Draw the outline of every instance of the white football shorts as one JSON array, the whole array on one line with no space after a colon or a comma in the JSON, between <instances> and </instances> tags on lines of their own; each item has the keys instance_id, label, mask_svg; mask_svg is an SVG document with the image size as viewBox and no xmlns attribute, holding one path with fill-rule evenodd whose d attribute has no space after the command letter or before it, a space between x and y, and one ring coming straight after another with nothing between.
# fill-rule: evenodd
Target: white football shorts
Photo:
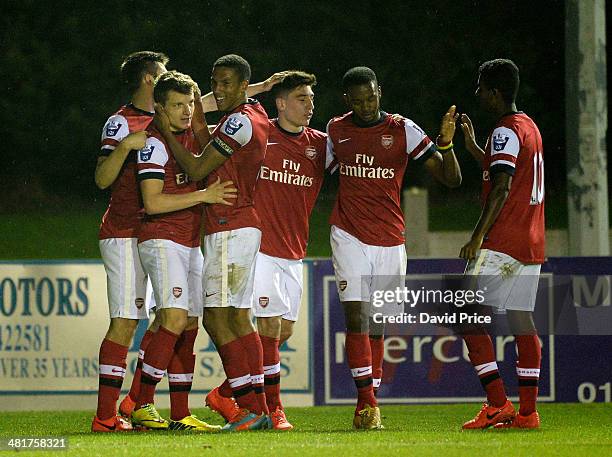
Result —
<instances>
[{"instance_id":1,"label":"white football shorts","mask_svg":"<svg viewBox=\"0 0 612 457\"><path fill-rule=\"evenodd\" d=\"M369 245L362 242L352 235L332 224L330 238L332 250L332 258L340 302L354 301L371 302L374 291L386 291L404 287L407 264L407 256L404 244L389 247ZM381 307L370 307L370 315L377 313L383 313L387 315L396 315L403 312L403 306L397 303L386 303Z\"/></svg>"},{"instance_id":2,"label":"white football shorts","mask_svg":"<svg viewBox=\"0 0 612 457\"><path fill-rule=\"evenodd\" d=\"M137 238L107 238L99 241L99 246L107 277L107 293L110 318L148 319L151 305L147 292L148 278L143 269L137 246Z\"/></svg>"},{"instance_id":3,"label":"white football shorts","mask_svg":"<svg viewBox=\"0 0 612 457\"><path fill-rule=\"evenodd\" d=\"M261 230L251 227L247 227L234 230L219 232L204 236L204 270L202 280L203 299L204 307L220 307L251 308L256 256L259 250L261 238Z\"/></svg>"},{"instance_id":4,"label":"white football shorts","mask_svg":"<svg viewBox=\"0 0 612 457\"><path fill-rule=\"evenodd\" d=\"M295 322L298 318L302 298L303 286L303 265L302 260L285 259L271 256L258 252L256 261L253 300L253 312L256 317L270 317L281 316L285 319Z\"/></svg>"},{"instance_id":5,"label":"white football shorts","mask_svg":"<svg viewBox=\"0 0 612 457\"><path fill-rule=\"evenodd\" d=\"M481 249L476 253L476 258L467 263L466 274L478 276L478 288L485 291L483 304L497 308L502 314L505 310L528 311L534 311L541 266L540 264L525 264L504 253L487 249Z\"/></svg>"},{"instance_id":6,"label":"white football shorts","mask_svg":"<svg viewBox=\"0 0 612 457\"><path fill-rule=\"evenodd\" d=\"M198 317L202 315L202 300L201 283L203 264L203 257L199 247L191 248L166 239L151 239L138 244L141 259L144 270L151 278L156 305L156 310L167 308L177 308L187 310L190 317Z\"/></svg>"}]
</instances>

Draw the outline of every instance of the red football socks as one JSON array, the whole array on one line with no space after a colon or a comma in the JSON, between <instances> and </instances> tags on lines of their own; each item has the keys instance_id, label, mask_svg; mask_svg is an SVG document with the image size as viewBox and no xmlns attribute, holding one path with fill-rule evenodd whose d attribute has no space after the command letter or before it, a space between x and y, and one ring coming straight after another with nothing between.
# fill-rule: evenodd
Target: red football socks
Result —
<instances>
[{"instance_id":1,"label":"red football socks","mask_svg":"<svg viewBox=\"0 0 612 457\"><path fill-rule=\"evenodd\" d=\"M503 382L499 375L498 368L495 357L494 348L489 334L471 334L463 336L469 351L469 357L480 379L482 385L486 392L488 403L493 406L502 406L506 403L507 399Z\"/></svg>"},{"instance_id":2,"label":"red football socks","mask_svg":"<svg viewBox=\"0 0 612 457\"><path fill-rule=\"evenodd\" d=\"M171 419L177 421L191 415L188 404L189 394L191 390L196 357L193 351L194 344L199 329L195 329L185 330L178 339L174 348L174 353L168 365L168 378L170 395L171 413Z\"/></svg>"},{"instance_id":3,"label":"red football socks","mask_svg":"<svg viewBox=\"0 0 612 457\"><path fill-rule=\"evenodd\" d=\"M374 394L377 395L379 387L381 383L383 375L384 344L384 337L381 335L379 338L370 336L369 340L372 357L372 373Z\"/></svg>"},{"instance_id":4,"label":"red football socks","mask_svg":"<svg viewBox=\"0 0 612 457\"><path fill-rule=\"evenodd\" d=\"M142 364L144 357L145 352L149 344L154 332L147 330L143 336L140 344L139 351L138 359L131 385L130 390L128 394L132 400L137 399L139 394L142 368Z\"/></svg>"},{"instance_id":5,"label":"red football socks","mask_svg":"<svg viewBox=\"0 0 612 457\"><path fill-rule=\"evenodd\" d=\"M372 376L372 354L370 346L368 334L347 332L345 343L348 364L358 392L357 406L356 413L363 408L367 404L373 407L378 405L374 394Z\"/></svg>"},{"instance_id":6,"label":"red football socks","mask_svg":"<svg viewBox=\"0 0 612 457\"><path fill-rule=\"evenodd\" d=\"M248 362L251 379L251 383L258 402L259 407L256 414L266 413L264 414L269 414L268 408L266 402L266 398L264 388L263 349L261 340L258 333L255 331L247 335L243 336L238 339L241 343Z\"/></svg>"},{"instance_id":7,"label":"red football socks","mask_svg":"<svg viewBox=\"0 0 612 457\"><path fill-rule=\"evenodd\" d=\"M156 386L162 378L174 353L174 348L180 336L161 326L158 330L152 337L144 357L142 368L140 391L137 399L135 409L139 409L142 405L154 402L154 395Z\"/></svg>"},{"instance_id":8,"label":"red football socks","mask_svg":"<svg viewBox=\"0 0 612 457\"><path fill-rule=\"evenodd\" d=\"M100 346L99 355L99 389L98 394L97 417L101 420L106 420L116 415L116 404L119 397L122 384L125 374L127 365L126 361L127 357L128 347L116 343L108 339L104 339Z\"/></svg>"},{"instance_id":9,"label":"red football socks","mask_svg":"<svg viewBox=\"0 0 612 457\"><path fill-rule=\"evenodd\" d=\"M237 339L219 347L218 352L220 357L234 397L240 408L245 408L252 412L259 414L260 408L252 386L249 365L241 341Z\"/></svg>"},{"instance_id":10,"label":"red football socks","mask_svg":"<svg viewBox=\"0 0 612 457\"><path fill-rule=\"evenodd\" d=\"M282 408L282 404L280 398L280 368L279 339L261 335L260 337L263 349L263 354L264 384L266 401L269 411L273 411L278 407Z\"/></svg>"},{"instance_id":11,"label":"red football socks","mask_svg":"<svg viewBox=\"0 0 612 457\"><path fill-rule=\"evenodd\" d=\"M540 341L537 335L519 335L515 336L518 353L517 369L519 392L520 408L519 412L522 416L526 416L532 413L536 410L536 401L538 393L538 383L540 371L541 359L541 346Z\"/></svg>"},{"instance_id":12,"label":"red football socks","mask_svg":"<svg viewBox=\"0 0 612 457\"><path fill-rule=\"evenodd\" d=\"M227 398L231 398L233 395L233 393L230 385L228 379L225 379L223 383L218 387L219 394L223 397Z\"/></svg>"}]
</instances>

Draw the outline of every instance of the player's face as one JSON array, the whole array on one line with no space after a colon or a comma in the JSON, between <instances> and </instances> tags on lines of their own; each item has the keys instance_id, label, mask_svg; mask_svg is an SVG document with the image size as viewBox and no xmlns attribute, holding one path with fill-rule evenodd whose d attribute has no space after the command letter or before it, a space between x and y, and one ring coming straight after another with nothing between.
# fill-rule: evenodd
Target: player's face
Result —
<instances>
[{"instance_id":1,"label":"player's face","mask_svg":"<svg viewBox=\"0 0 612 457\"><path fill-rule=\"evenodd\" d=\"M193 93L189 94L183 94L172 90L168 92L167 98L163 106L169 118L171 130L174 131L180 131L185 130L190 127L194 108L194 97Z\"/></svg>"},{"instance_id":2,"label":"player's face","mask_svg":"<svg viewBox=\"0 0 612 457\"><path fill-rule=\"evenodd\" d=\"M475 94L479 100L480 108L488 112L493 112L494 108L495 98L492 90L487 87L479 77Z\"/></svg>"},{"instance_id":3,"label":"player's face","mask_svg":"<svg viewBox=\"0 0 612 457\"><path fill-rule=\"evenodd\" d=\"M211 87L217 106L220 111L230 111L243 102L246 96L246 89L248 86L248 81L242 81L234 68L222 67L214 67L211 78Z\"/></svg>"},{"instance_id":4,"label":"player's face","mask_svg":"<svg viewBox=\"0 0 612 457\"><path fill-rule=\"evenodd\" d=\"M279 118L283 118L284 121L294 127L303 127L308 126L313 115L314 105L314 94L310 85L304 85L296 88L288 93L286 97L282 97L278 99L277 104Z\"/></svg>"},{"instance_id":5,"label":"player's face","mask_svg":"<svg viewBox=\"0 0 612 457\"><path fill-rule=\"evenodd\" d=\"M360 120L364 123L369 123L374 122L380 118L380 98L381 94L380 87L376 86L374 82L369 83L350 87L345 95L345 100L348 106L358 118Z\"/></svg>"}]
</instances>

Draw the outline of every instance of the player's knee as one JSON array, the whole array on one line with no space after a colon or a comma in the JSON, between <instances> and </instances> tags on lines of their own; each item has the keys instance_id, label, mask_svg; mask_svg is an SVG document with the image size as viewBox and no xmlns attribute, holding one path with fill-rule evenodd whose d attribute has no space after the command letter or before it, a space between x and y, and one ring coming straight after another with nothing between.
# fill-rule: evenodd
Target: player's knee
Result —
<instances>
[{"instance_id":1,"label":"player's knee","mask_svg":"<svg viewBox=\"0 0 612 457\"><path fill-rule=\"evenodd\" d=\"M162 311L161 322L161 326L174 333L178 334L182 333L185 329L187 325L188 320L187 311L180 309L166 309Z\"/></svg>"},{"instance_id":2,"label":"player's knee","mask_svg":"<svg viewBox=\"0 0 612 457\"><path fill-rule=\"evenodd\" d=\"M251 333L255 331L255 327L254 327L250 317L250 309L232 309L231 312L232 316L229 320L230 326L230 330L238 337L244 336Z\"/></svg>"},{"instance_id":3,"label":"player's knee","mask_svg":"<svg viewBox=\"0 0 612 457\"><path fill-rule=\"evenodd\" d=\"M126 346L130 344L138 324L138 319L113 318L110 323L106 338L119 344Z\"/></svg>"},{"instance_id":4,"label":"player's knee","mask_svg":"<svg viewBox=\"0 0 612 457\"><path fill-rule=\"evenodd\" d=\"M281 323L280 344L284 343L286 341L292 336L293 332L294 323L295 322L284 319L282 319Z\"/></svg>"},{"instance_id":5,"label":"player's knee","mask_svg":"<svg viewBox=\"0 0 612 457\"><path fill-rule=\"evenodd\" d=\"M273 338L278 338L281 332L281 319L279 315L274 317L263 317L257 318L257 324L258 332L262 335L267 336Z\"/></svg>"},{"instance_id":6,"label":"player's knee","mask_svg":"<svg viewBox=\"0 0 612 457\"><path fill-rule=\"evenodd\" d=\"M198 317L190 316L189 316L186 323L185 330L190 330L197 329L199 325L199 321Z\"/></svg>"},{"instance_id":7,"label":"player's knee","mask_svg":"<svg viewBox=\"0 0 612 457\"><path fill-rule=\"evenodd\" d=\"M365 308L363 302L343 302L346 326L347 331L355 333L359 333L367 331L368 327L368 316L364 313Z\"/></svg>"},{"instance_id":8,"label":"player's knee","mask_svg":"<svg viewBox=\"0 0 612 457\"><path fill-rule=\"evenodd\" d=\"M527 311L523 311L507 310L507 318L510 330L514 335L525 335L538 334L532 317L532 313Z\"/></svg>"}]
</instances>

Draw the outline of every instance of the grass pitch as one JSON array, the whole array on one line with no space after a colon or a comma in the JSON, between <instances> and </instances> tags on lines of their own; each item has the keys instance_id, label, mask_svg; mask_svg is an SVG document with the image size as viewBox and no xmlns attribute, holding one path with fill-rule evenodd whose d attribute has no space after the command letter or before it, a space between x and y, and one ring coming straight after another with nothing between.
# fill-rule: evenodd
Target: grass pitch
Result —
<instances>
[{"instance_id":1,"label":"grass pitch","mask_svg":"<svg viewBox=\"0 0 612 457\"><path fill-rule=\"evenodd\" d=\"M225 456L336 456L442 456L537 456L548 455L595 456L612 455L612 404L539 404L542 421L542 429L529 431L507 430L494 430L461 432L460 424L474 415L480 406L474 404L467 405L382 406L385 430L373 432L351 431L353 409L348 407L287 408L287 416L297 429L283 433L270 431L215 434L200 434L157 432L94 434L89 432L92 412L65 412L1 413L0 418L0 438L20 436L67 436L69 443L69 451L58 455L93 456L181 456ZM194 409L193 413L212 423L220 423L220 418L206 409ZM20 455L41 455L40 452L20 452Z\"/></svg>"}]
</instances>

